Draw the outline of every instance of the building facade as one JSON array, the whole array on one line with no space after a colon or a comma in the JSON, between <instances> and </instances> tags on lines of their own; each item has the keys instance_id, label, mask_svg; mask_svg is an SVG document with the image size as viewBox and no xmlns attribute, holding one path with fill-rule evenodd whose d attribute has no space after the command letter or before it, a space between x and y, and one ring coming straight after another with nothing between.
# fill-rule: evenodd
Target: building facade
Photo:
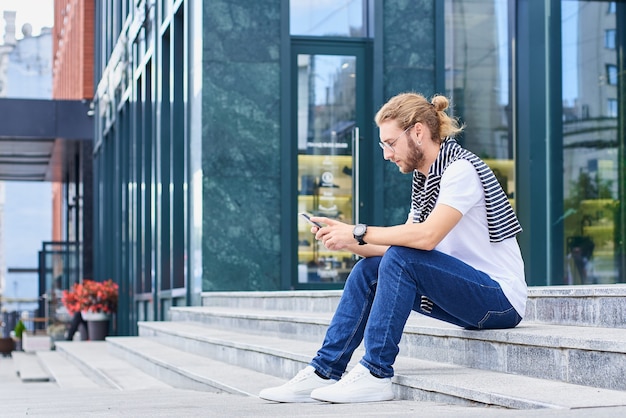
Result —
<instances>
[{"instance_id":1,"label":"building facade","mask_svg":"<svg viewBox=\"0 0 626 418\"><path fill-rule=\"evenodd\" d=\"M93 192L94 196L93 269L95 279L113 278L121 287L117 333L136 334L136 321L167 319L169 306L199 304L201 291L245 291L340 288L355 261L350 254L328 252L315 243L298 212L318 213L351 222L384 225L405 222L410 198L410 179L382 159L372 116L387 99L400 92L443 93L453 99L451 113L468 125L460 142L489 163L513 204L525 231L519 235L529 286L626 282L624 194L625 86L626 2L559 0L418 0L414 1L350 0L340 4L299 0L261 0L252 2L181 0L105 0L95 3Z\"/></svg>"},{"instance_id":2,"label":"building facade","mask_svg":"<svg viewBox=\"0 0 626 418\"><path fill-rule=\"evenodd\" d=\"M4 304L2 309L29 310L29 327L47 326L51 335L64 328L67 314L62 309L61 295L71 284L91 275L91 249L92 166L93 123L89 113L93 95L93 63L80 54L80 43L72 42L71 54L79 57L66 60L70 33L76 41L85 41L93 55L93 18L87 31L81 16L75 16L76 4L93 17L93 4L90 12L86 7L88 2L65 2L56 2L54 29L42 27L41 34L33 36L31 24L22 25L22 38L16 37L16 12L6 10L3 14L5 26L4 41L0 48L0 181L5 182L4 221L2 231L7 245L2 251L7 257L7 273L20 278L13 281L31 289L29 301L19 298L16 305ZM75 73L65 76L75 68L81 69L90 77L86 80ZM27 248L24 244L27 240L31 245ZM52 9L53 1L46 4Z\"/></svg>"}]
</instances>

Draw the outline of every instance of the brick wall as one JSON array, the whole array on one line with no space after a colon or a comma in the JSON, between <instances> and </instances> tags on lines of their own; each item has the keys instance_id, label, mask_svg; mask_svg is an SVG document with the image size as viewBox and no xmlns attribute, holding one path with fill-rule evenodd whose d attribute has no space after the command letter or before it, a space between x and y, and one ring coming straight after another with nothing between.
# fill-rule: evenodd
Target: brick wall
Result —
<instances>
[{"instance_id":1,"label":"brick wall","mask_svg":"<svg viewBox=\"0 0 626 418\"><path fill-rule=\"evenodd\" d=\"M90 100L93 96L94 86L93 74L94 56L94 0L55 0L55 18L53 32L53 99L86 99Z\"/></svg>"}]
</instances>

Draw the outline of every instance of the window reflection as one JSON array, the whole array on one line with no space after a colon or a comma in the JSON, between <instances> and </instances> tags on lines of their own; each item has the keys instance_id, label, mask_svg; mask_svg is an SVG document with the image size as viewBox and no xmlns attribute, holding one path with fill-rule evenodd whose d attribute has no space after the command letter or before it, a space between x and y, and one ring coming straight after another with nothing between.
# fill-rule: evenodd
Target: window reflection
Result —
<instances>
[{"instance_id":1,"label":"window reflection","mask_svg":"<svg viewBox=\"0 0 626 418\"><path fill-rule=\"evenodd\" d=\"M367 21L365 14L367 9L367 0L290 0L290 35L317 36L367 37L365 21Z\"/></svg>"},{"instance_id":2,"label":"window reflection","mask_svg":"<svg viewBox=\"0 0 626 418\"><path fill-rule=\"evenodd\" d=\"M492 169L513 204L515 188L513 153L513 139L510 132L509 55L508 0L445 0L445 51L446 93L452 100L451 114L459 117L467 124L462 140L464 146L484 159Z\"/></svg>"},{"instance_id":3,"label":"window reflection","mask_svg":"<svg viewBox=\"0 0 626 418\"><path fill-rule=\"evenodd\" d=\"M338 219L353 224L353 143L356 124L356 58L352 56L298 54L298 121L298 211ZM343 251L329 251L310 234L311 225L299 218L298 233L298 283L343 283L355 262L351 253Z\"/></svg>"},{"instance_id":4,"label":"window reflection","mask_svg":"<svg viewBox=\"0 0 626 418\"><path fill-rule=\"evenodd\" d=\"M618 61L615 47L617 23L615 2L563 0L561 4L562 14L562 40L563 166L564 239L565 247L563 284L582 284L615 283L619 276L617 267L619 234L618 226L619 201L620 197L618 191L620 141L618 137Z\"/></svg>"}]
</instances>

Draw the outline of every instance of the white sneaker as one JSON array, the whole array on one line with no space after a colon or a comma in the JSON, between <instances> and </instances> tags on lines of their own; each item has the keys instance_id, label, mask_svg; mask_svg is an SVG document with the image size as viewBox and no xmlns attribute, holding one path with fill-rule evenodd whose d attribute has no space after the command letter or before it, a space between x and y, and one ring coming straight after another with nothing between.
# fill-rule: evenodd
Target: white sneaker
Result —
<instances>
[{"instance_id":1,"label":"white sneaker","mask_svg":"<svg viewBox=\"0 0 626 418\"><path fill-rule=\"evenodd\" d=\"M394 396L392 389L391 378L378 378L373 376L368 369L359 363L345 376L335 384L317 389L311 393L311 397L318 400L335 403L377 402L382 401L393 400Z\"/></svg>"},{"instance_id":2,"label":"white sneaker","mask_svg":"<svg viewBox=\"0 0 626 418\"><path fill-rule=\"evenodd\" d=\"M302 402L316 402L310 396L311 392L315 389L334 384L338 381L331 379L323 379L316 374L314 368L309 365L288 382L280 386L271 388L264 389L259 393L259 397L270 401L291 403Z\"/></svg>"}]
</instances>

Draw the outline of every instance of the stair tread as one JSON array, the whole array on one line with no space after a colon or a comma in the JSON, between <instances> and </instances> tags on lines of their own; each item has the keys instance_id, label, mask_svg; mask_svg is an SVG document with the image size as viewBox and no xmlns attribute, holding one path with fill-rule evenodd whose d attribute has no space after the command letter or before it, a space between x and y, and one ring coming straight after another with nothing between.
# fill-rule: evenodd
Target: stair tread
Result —
<instances>
[{"instance_id":1,"label":"stair tread","mask_svg":"<svg viewBox=\"0 0 626 418\"><path fill-rule=\"evenodd\" d=\"M573 297L602 296L621 297L626 296L626 283L617 283L613 284L577 285L532 286L528 286L528 297L532 299L538 297ZM342 290L289 290L267 291L236 291L237 298L268 298L303 297L307 298L314 297L336 297L341 296ZM234 292L230 291L211 291L202 293L202 297L208 300L219 298L232 298Z\"/></svg>"},{"instance_id":2,"label":"stair tread","mask_svg":"<svg viewBox=\"0 0 626 418\"><path fill-rule=\"evenodd\" d=\"M64 389L70 389L98 388L102 387L88 377L75 365L58 352L54 351L39 351L37 355L44 369L46 369L58 386Z\"/></svg>"},{"instance_id":3,"label":"stair tread","mask_svg":"<svg viewBox=\"0 0 626 418\"><path fill-rule=\"evenodd\" d=\"M34 353L30 353L17 351L13 351L11 354L15 364L16 372L23 382L35 382L50 381L50 374L42 367L36 354Z\"/></svg>"},{"instance_id":4,"label":"stair tread","mask_svg":"<svg viewBox=\"0 0 626 418\"><path fill-rule=\"evenodd\" d=\"M556 325L539 322L523 321L516 328L501 330L465 330L459 327L412 312L405 327L405 333L417 333L440 336L453 336L471 339L551 347L607 351L621 353L626 353L626 329L567 325ZM332 317L333 312L313 312L285 311L202 306L204 307L194 307L174 308L180 311L194 312L213 316L298 322L327 325Z\"/></svg>"},{"instance_id":5,"label":"stair tread","mask_svg":"<svg viewBox=\"0 0 626 418\"><path fill-rule=\"evenodd\" d=\"M105 341L75 341L71 342L56 342L56 349L62 352L70 358L74 359L109 386L121 390L138 390L149 389L170 388L172 387L146 373L140 370L131 364L118 357L113 355L109 352Z\"/></svg>"},{"instance_id":6,"label":"stair tread","mask_svg":"<svg viewBox=\"0 0 626 418\"><path fill-rule=\"evenodd\" d=\"M394 367L396 371L395 382L428 391L435 391L491 404L506 405L523 408L536 407L575 408L616 405L626 405L626 391L604 389L493 371L477 369L399 356ZM281 355L303 362L303 366L308 363L319 347L319 343L287 339L264 335L256 335L228 330L210 328L197 323L187 322L143 322L142 326L166 332L179 338L188 338L207 341L218 341L225 345ZM353 358L357 359L361 357L363 351L358 349ZM174 356L182 351L172 348L170 355ZM202 356L192 355L196 362ZM267 381L264 381L264 386L270 386Z\"/></svg>"},{"instance_id":7,"label":"stair tread","mask_svg":"<svg viewBox=\"0 0 626 418\"><path fill-rule=\"evenodd\" d=\"M157 342L152 339L144 337L109 337L107 341L112 344L141 356L163 367L170 369L209 386L217 388L227 392L249 396L256 396L260 390L266 387L278 385L285 383L282 379L255 371L177 349Z\"/></svg>"}]
</instances>

